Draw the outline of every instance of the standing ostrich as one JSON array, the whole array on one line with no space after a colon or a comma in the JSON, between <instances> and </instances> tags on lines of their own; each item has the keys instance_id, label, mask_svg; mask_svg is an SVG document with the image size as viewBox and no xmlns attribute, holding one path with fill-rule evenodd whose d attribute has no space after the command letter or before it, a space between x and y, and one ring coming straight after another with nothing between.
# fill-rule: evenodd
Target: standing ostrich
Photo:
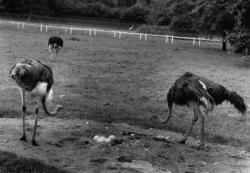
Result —
<instances>
[{"instance_id":1,"label":"standing ostrich","mask_svg":"<svg viewBox=\"0 0 250 173\"><path fill-rule=\"evenodd\" d=\"M201 136L200 143L198 148L202 149L205 145L204 130L204 116L200 110L200 106L203 106L205 109L205 116L209 111L213 111L214 105L218 105L225 101L229 101L244 117L247 110L247 106L243 98L235 92L227 90L224 86L189 72L185 72L179 79L177 79L173 86L169 90L167 97L167 101L169 109L169 114L167 119L161 123L166 123L170 118L172 114L172 109L173 103L180 105L187 105L192 108L193 108L194 116L190 127L185 134L183 138L179 143L184 144L192 129L199 117L201 120Z\"/></svg>"},{"instance_id":2,"label":"standing ostrich","mask_svg":"<svg viewBox=\"0 0 250 173\"><path fill-rule=\"evenodd\" d=\"M33 60L26 60L24 61L16 64L11 68L10 72L10 76L16 83L20 88L21 95L22 99L22 106L23 128L23 133L21 138L19 139L26 141L25 124L26 105L25 100L25 93L29 91L30 97L30 98L36 102L35 116L34 131L33 130L32 144L36 146L38 145L35 139L37 122L38 118L38 108L41 101L45 113L48 115L52 116L57 114L63 107L59 105L58 104L54 110L55 111L50 112L46 106L46 102L51 103L53 96L52 86L54 81L53 80L53 73L50 67L47 66L43 64L39 61Z\"/></svg>"},{"instance_id":3,"label":"standing ostrich","mask_svg":"<svg viewBox=\"0 0 250 173\"><path fill-rule=\"evenodd\" d=\"M56 62L57 53L58 53L63 46L63 39L57 36L51 36L48 41L49 52L51 53L51 62Z\"/></svg>"}]
</instances>

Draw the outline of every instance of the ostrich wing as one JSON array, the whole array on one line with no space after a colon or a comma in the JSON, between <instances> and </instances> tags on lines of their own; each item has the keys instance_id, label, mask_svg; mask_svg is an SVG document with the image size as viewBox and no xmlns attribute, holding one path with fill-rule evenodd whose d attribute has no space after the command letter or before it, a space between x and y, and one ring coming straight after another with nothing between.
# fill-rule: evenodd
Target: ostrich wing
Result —
<instances>
[{"instance_id":1,"label":"ostrich wing","mask_svg":"<svg viewBox=\"0 0 250 173\"><path fill-rule=\"evenodd\" d=\"M191 80L193 81L188 81L182 88L188 99L188 100L200 103L201 104L206 107L208 106L208 103L211 104L212 108L215 103L214 99L213 98L209 93L202 85L199 81L200 80Z\"/></svg>"}]
</instances>

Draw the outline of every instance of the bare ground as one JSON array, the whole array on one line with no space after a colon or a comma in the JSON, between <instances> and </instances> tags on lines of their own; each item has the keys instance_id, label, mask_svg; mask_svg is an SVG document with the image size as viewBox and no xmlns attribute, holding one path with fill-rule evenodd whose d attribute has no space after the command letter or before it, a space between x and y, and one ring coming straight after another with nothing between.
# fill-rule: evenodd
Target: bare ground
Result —
<instances>
[{"instance_id":1,"label":"bare ground","mask_svg":"<svg viewBox=\"0 0 250 173\"><path fill-rule=\"evenodd\" d=\"M246 122L239 121L239 114L231 105L224 104L216 108L214 112L206 118L206 137L209 142L207 150L201 151L195 149L198 140L191 138L186 145L180 145L175 141L181 138L180 134L168 131L184 132L190 124L192 116L191 110L185 107L174 106L174 115L170 123L166 125L161 125L153 122L149 119L155 115L166 118L167 107L164 101L168 89L179 75L186 71L190 71L201 75L224 85L240 94L249 102L249 67L250 61L233 54L226 54L218 49L220 45L205 43L199 48L194 46L189 42L178 41L171 45L165 45L163 40L155 40L151 38L146 42L141 42L136 38L113 39L111 35L99 35L95 37L88 37L86 33L75 33L71 35L65 35L58 33L64 38L65 45L60 54L57 64L51 64L48 57L47 42L48 37L54 33L50 32L46 33L38 32L39 29L27 28L23 31L18 31L11 26L1 26L0 35L0 52L1 98L0 102L1 132L0 145L1 151L13 153L24 158L32 158L64 170L72 172L206 172L249 172L249 148L250 137L249 118ZM53 68L55 80L55 102L62 105L66 108L57 117L49 118L41 116L38 129L37 140L40 146L35 148L29 142L25 143L18 140L21 133L20 98L18 91L14 89L15 85L9 80L8 71L13 64L27 58L39 59ZM95 143L92 139L95 134L108 135L114 134L122 141L118 144L103 144ZM33 127L32 106L28 106L29 110L27 129L30 138ZM199 133L199 125L196 125L191 135L197 139ZM122 135L123 131L141 132L141 135ZM158 135L169 137L167 141L161 141L153 138Z\"/></svg>"},{"instance_id":2,"label":"bare ground","mask_svg":"<svg viewBox=\"0 0 250 173\"><path fill-rule=\"evenodd\" d=\"M39 121L39 125L37 137L40 146L36 147L32 146L29 142L21 142L17 140L20 134L21 122L14 119L7 119L3 118L0 123L1 127L0 141L1 151L8 151L27 158L42 160L46 164L55 166L63 170L74 172L142 172L146 173L183 172L222 172L226 173L233 172L244 172L246 173L250 171L250 154L244 150L229 146L214 144L209 144L205 150L199 150L195 149L199 141L190 138L186 145L177 144L176 140L180 139L181 135L177 133L162 130L152 129L147 130L128 125L124 123L120 124L99 123L94 121L64 120L56 118L45 118ZM106 136L113 135L122 140L117 143L97 143L92 140L95 134ZM28 138L32 136L33 118L29 117L27 123ZM158 140L153 137L160 135L168 137L168 140ZM131 136L128 132L135 132Z\"/></svg>"}]
</instances>

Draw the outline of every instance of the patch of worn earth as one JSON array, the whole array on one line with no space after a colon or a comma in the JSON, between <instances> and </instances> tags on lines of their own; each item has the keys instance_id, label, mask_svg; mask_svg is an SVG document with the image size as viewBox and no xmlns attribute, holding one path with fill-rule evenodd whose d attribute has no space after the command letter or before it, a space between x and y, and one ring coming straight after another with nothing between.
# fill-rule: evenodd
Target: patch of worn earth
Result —
<instances>
[{"instance_id":1,"label":"patch of worn earth","mask_svg":"<svg viewBox=\"0 0 250 173\"><path fill-rule=\"evenodd\" d=\"M31 145L31 138L33 130L33 116L27 116L26 127L28 142L19 141L18 139L21 134L22 123L21 119L12 119L2 118L0 122L1 129L0 134L0 150L11 152L23 157L41 160L47 164L62 168L71 172L123 172L146 173L167 173L184 172L189 173L212 172L221 173L240 172L246 173L250 171L250 153L242 149L233 147L209 143L204 150L195 149L198 144L198 140L189 137L186 145L178 144L177 140L181 139L182 135L177 133L154 129L141 129L124 123L120 124L99 123L94 121L76 120L63 120L56 118L44 118L38 121L37 138L37 142L41 145L36 147ZM93 140L94 135L104 136L115 135L118 139L110 143L98 143ZM164 135L164 139L156 137Z\"/></svg>"}]
</instances>

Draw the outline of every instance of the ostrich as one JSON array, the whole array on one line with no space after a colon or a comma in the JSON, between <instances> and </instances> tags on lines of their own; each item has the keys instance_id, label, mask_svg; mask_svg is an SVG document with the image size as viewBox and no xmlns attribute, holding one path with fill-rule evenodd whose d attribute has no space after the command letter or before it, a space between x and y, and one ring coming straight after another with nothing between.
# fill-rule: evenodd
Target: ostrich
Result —
<instances>
[{"instance_id":1,"label":"ostrich","mask_svg":"<svg viewBox=\"0 0 250 173\"><path fill-rule=\"evenodd\" d=\"M57 36L51 36L48 41L49 52L51 53L51 62L56 62L57 53L58 53L63 46L63 39Z\"/></svg>"},{"instance_id":2,"label":"ostrich","mask_svg":"<svg viewBox=\"0 0 250 173\"><path fill-rule=\"evenodd\" d=\"M179 143L184 144L192 129L199 117L201 120L201 136L200 143L198 147L200 150L205 146L204 129L204 116L199 107L202 106L206 109L204 110L205 115L212 111L215 105L219 105L224 101L228 101L245 117L247 110L247 106L243 98L235 92L227 90L225 87L217 83L211 81L200 76L194 74L187 72L180 76L176 81L173 86L169 90L167 97L167 101L169 109L168 116L166 120L161 123L166 123L170 118L172 114L172 109L173 103L180 105L186 105L193 108L194 116L190 127L185 134L183 138Z\"/></svg>"},{"instance_id":3,"label":"ostrich","mask_svg":"<svg viewBox=\"0 0 250 173\"><path fill-rule=\"evenodd\" d=\"M134 25L133 25L129 27L129 31L133 30L134 29Z\"/></svg>"},{"instance_id":4,"label":"ostrich","mask_svg":"<svg viewBox=\"0 0 250 173\"><path fill-rule=\"evenodd\" d=\"M35 120L33 133L32 140L32 144L36 146L38 145L35 139L36 133L36 129L38 118L38 108L41 101L45 113L48 115L52 116L57 114L63 107L59 105L58 104L52 113L46 106L46 102L51 103L53 96L52 86L54 81L53 80L53 73L50 67L47 66L43 64L39 61L33 60L26 60L24 61L16 64L11 68L10 72L10 76L16 83L20 89L22 100L22 110L23 126L23 130L22 137L19 139L26 141L25 124L26 105L25 100L25 94L27 91L30 95L30 98L35 101L36 105L35 114Z\"/></svg>"}]
</instances>

